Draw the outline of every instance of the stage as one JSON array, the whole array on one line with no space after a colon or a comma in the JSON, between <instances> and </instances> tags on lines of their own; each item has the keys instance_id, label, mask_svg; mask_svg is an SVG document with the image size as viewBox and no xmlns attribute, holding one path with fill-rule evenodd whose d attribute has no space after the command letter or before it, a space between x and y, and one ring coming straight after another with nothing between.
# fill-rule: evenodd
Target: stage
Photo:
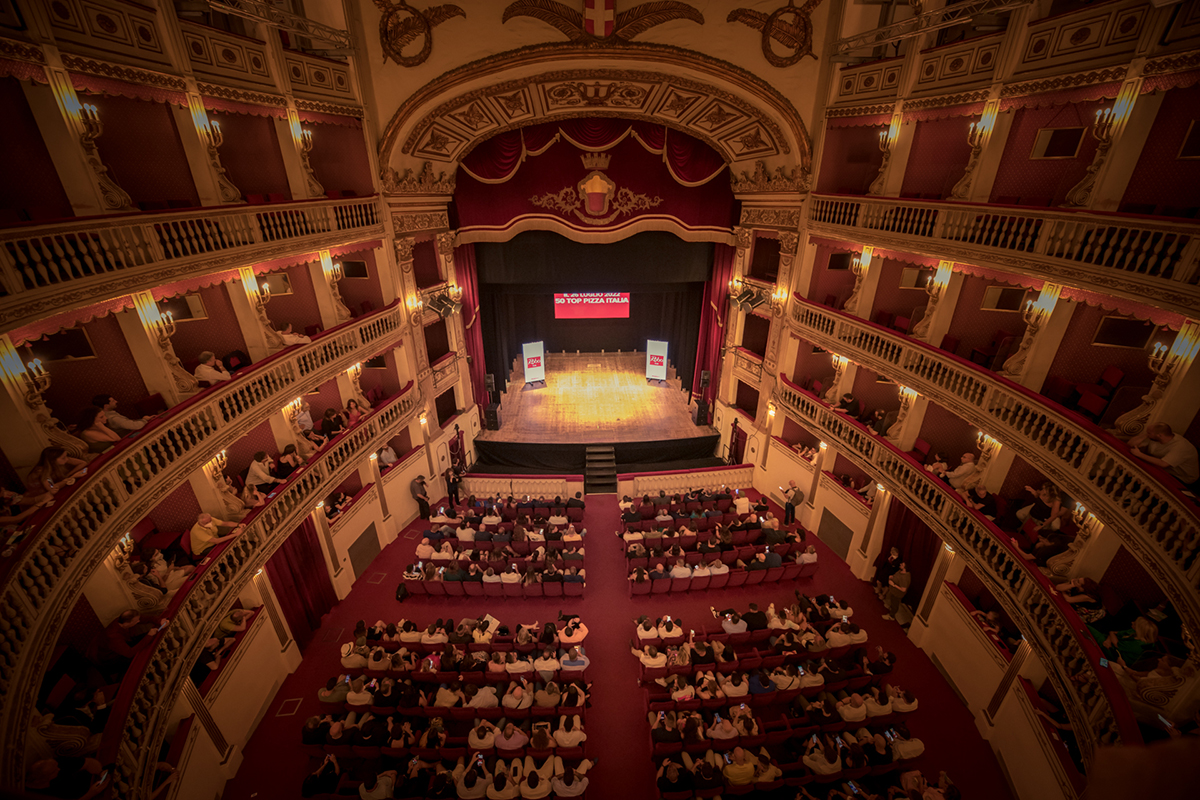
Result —
<instances>
[{"instance_id":1,"label":"stage","mask_svg":"<svg viewBox=\"0 0 1200 800\"><path fill-rule=\"evenodd\" d=\"M610 443L684 439L715 434L713 427L695 425L687 401L688 393L682 389L673 369L668 369L668 382L649 382L645 377L646 353L577 354L546 353L546 382L526 386L522 372L514 371L509 380L507 391L501 395L500 431L482 431L477 438L485 441L558 444Z\"/></svg>"}]
</instances>

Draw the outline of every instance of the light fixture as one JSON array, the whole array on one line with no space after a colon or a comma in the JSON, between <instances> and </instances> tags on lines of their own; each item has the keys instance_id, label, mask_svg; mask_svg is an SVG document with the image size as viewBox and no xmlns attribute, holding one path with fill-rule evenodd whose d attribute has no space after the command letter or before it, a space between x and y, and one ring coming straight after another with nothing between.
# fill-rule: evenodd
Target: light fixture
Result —
<instances>
[{"instance_id":1,"label":"light fixture","mask_svg":"<svg viewBox=\"0 0 1200 800\"><path fill-rule=\"evenodd\" d=\"M776 415L776 405L772 402L767 405L768 417L774 418Z\"/></svg>"},{"instance_id":2,"label":"light fixture","mask_svg":"<svg viewBox=\"0 0 1200 800\"><path fill-rule=\"evenodd\" d=\"M369 460L374 461L378 460L378 454L376 453L371 453L369 456Z\"/></svg>"},{"instance_id":3,"label":"light fixture","mask_svg":"<svg viewBox=\"0 0 1200 800\"><path fill-rule=\"evenodd\" d=\"M419 423L423 426L427 425L428 418L427 416L427 412L422 411L419 417Z\"/></svg>"},{"instance_id":4,"label":"light fixture","mask_svg":"<svg viewBox=\"0 0 1200 800\"><path fill-rule=\"evenodd\" d=\"M428 300L428 307L442 318L447 318L462 310L462 291L459 287L451 285L446 287L431 295Z\"/></svg>"},{"instance_id":5,"label":"light fixture","mask_svg":"<svg viewBox=\"0 0 1200 800\"><path fill-rule=\"evenodd\" d=\"M877 483L876 485L877 491L884 491L884 487L881 483Z\"/></svg>"},{"instance_id":6,"label":"light fixture","mask_svg":"<svg viewBox=\"0 0 1200 800\"><path fill-rule=\"evenodd\" d=\"M955 551L952 546L948 543L944 543L944 548L949 554L954 555Z\"/></svg>"},{"instance_id":7,"label":"light fixture","mask_svg":"<svg viewBox=\"0 0 1200 800\"><path fill-rule=\"evenodd\" d=\"M319 501L316 505L316 509L320 509L324 507L324 503L323 501Z\"/></svg>"},{"instance_id":8,"label":"light fixture","mask_svg":"<svg viewBox=\"0 0 1200 800\"><path fill-rule=\"evenodd\" d=\"M819 443L820 450L824 450L828 448L828 444L822 441L822 442Z\"/></svg>"}]
</instances>

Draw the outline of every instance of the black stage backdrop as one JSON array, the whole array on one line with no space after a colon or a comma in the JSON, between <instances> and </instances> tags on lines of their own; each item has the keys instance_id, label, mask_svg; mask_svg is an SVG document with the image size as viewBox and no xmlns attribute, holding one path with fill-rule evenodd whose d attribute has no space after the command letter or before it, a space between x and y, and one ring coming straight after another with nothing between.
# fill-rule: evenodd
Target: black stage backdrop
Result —
<instances>
[{"instance_id":1,"label":"black stage backdrop","mask_svg":"<svg viewBox=\"0 0 1200 800\"><path fill-rule=\"evenodd\" d=\"M475 248L486 368L495 375L497 390L503 391L514 360L520 357L522 343L544 341L546 351L590 352L643 350L647 338L669 342L669 357L686 388L691 386L696 357L705 282L710 278L714 254L713 244L685 242L666 232L645 232L613 244L580 244L552 232L530 231L503 243L476 243ZM552 294L566 292L630 292L630 318L555 320Z\"/></svg>"}]
</instances>

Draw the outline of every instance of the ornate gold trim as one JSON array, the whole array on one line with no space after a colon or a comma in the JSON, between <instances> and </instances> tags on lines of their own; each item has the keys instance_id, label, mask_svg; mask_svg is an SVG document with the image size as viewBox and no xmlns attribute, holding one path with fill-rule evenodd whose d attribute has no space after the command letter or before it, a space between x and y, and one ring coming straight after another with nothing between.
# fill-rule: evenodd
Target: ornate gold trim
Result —
<instances>
[{"instance_id":1,"label":"ornate gold trim","mask_svg":"<svg viewBox=\"0 0 1200 800\"><path fill-rule=\"evenodd\" d=\"M383 167L381 179L384 194L419 195L453 195L456 185L456 176L453 171L447 176L446 172L438 172L435 176L430 161L425 161L419 174L414 174L411 169L405 169L402 174L392 167Z\"/></svg>"},{"instance_id":2,"label":"ornate gold trim","mask_svg":"<svg viewBox=\"0 0 1200 800\"><path fill-rule=\"evenodd\" d=\"M341 116L345 116L362 119L366 112L360 107L340 105L332 103L301 99L297 98L295 102L297 110L315 113L322 113Z\"/></svg>"},{"instance_id":3,"label":"ornate gold trim","mask_svg":"<svg viewBox=\"0 0 1200 800\"><path fill-rule=\"evenodd\" d=\"M827 108L825 115L826 119L866 116L874 116L882 114L892 114L895 108L895 103L885 103L872 105L834 108Z\"/></svg>"},{"instance_id":4,"label":"ornate gold trim","mask_svg":"<svg viewBox=\"0 0 1200 800\"><path fill-rule=\"evenodd\" d=\"M505 72L532 67L545 69L554 62L584 60L593 63L604 59L654 61L696 75L691 80L696 83L703 77L735 85L746 94L737 96L718 90L717 97L728 97L740 107L747 104L746 96L759 102L752 117L761 118L764 125L776 135L781 146L786 147L788 143L777 120L781 120L798 144L798 160L804 167L811 168L812 143L802 117L789 99L760 77L734 64L674 46L632 42L617 47L602 44L576 45L555 42L535 45L486 57L460 66L432 80L412 94L395 112L385 128L379 146L379 162L389 165L402 128L410 118L436 103L430 114L448 110L448 104L439 102L440 98L453 94L457 88ZM503 92L503 86L517 87L535 81L550 80L560 73L548 72L518 80L505 81L464 95L460 100L479 92ZM647 72L642 75L662 75L662 80L678 86L689 80L676 74ZM416 134L422 134L433 123L420 123ZM401 149L407 153L415 146L410 143ZM666 120L656 118L656 122L666 124Z\"/></svg>"},{"instance_id":5,"label":"ornate gold trim","mask_svg":"<svg viewBox=\"0 0 1200 800\"><path fill-rule=\"evenodd\" d=\"M392 219L394 231L397 235L414 232L433 230L444 230L449 229L448 212L428 212L426 213L392 213Z\"/></svg>"},{"instance_id":6,"label":"ornate gold trim","mask_svg":"<svg viewBox=\"0 0 1200 800\"><path fill-rule=\"evenodd\" d=\"M1014 83L1003 87L1001 91L1001 98L1019 97L1081 87L1121 81L1127 76L1128 70L1124 65L1111 68Z\"/></svg>"},{"instance_id":7,"label":"ornate gold trim","mask_svg":"<svg viewBox=\"0 0 1200 800\"><path fill-rule=\"evenodd\" d=\"M204 83L198 83L199 94L229 100L243 102L254 105L261 105L271 107L287 108L287 101L284 97L227 86ZM298 108L301 101L297 101Z\"/></svg>"},{"instance_id":8,"label":"ornate gold trim","mask_svg":"<svg viewBox=\"0 0 1200 800\"><path fill-rule=\"evenodd\" d=\"M1155 58L1147 61L1142 72L1143 76L1160 75L1191 70L1200 67L1200 50L1194 50L1188 52Z\"/></svg>"},{"instance_id":9,"label":"ornate gold trim","mask_svg":"<svg viewBox=\"0 0 1200 800\"><path fill-rule=\"evenodd\" d=\"M44 53L40 47L6 38L0 37L0 56L16 60L25 61L45 66L46 62Z\"/></svg>"},{"instance_id":10,"label":"ornate gold trim","mask_svg":"<svg viewBox=\"0 0 1200 800\"><path fill-rule=\"evenodd\" d=\"M773 227L794 229L799 227L801 215L800 208L788 209L764 208L744 208L738 225L749 227Z\"/></svg>"},{"instance_id":11,"label":"ornate gold trim","mask_svg":"<svg viewBox=\"0 0 1200 800\"><path fill-rule=\"evenodd\" d=\"M136 84L184 92L188 89L185 80L178 77L143 69L70 54L62 54L63 66L70 71L114 79Z\"/></svg>"},{"instance_id":12,"label":"ornate gold trim","mask_svg":"<svg viewBox=\"0 0 1200 800\"><path fill-rule=\"evenodd\" d=\"M959 105L968 105L986 101L989 96L989 89L980 90L952 95L944 95L928 97L910 101L905 101L902 113L914 110L951 107Z\"/></svg>"},{"instance_id":13,"label":"ornate gold trim","mask_svg":"<svg viewBox=\"0 0 1200 800\"><path fill-rule=\"evenodd\" d=\"M785 166L778 166L772 174L762 160L756 162L753 174L742 171L739 178L730 170L731 187L735 194L774 192L799 193L809 191L812 173L795 167L789 172Z\"/></svg>"}]
</instances>

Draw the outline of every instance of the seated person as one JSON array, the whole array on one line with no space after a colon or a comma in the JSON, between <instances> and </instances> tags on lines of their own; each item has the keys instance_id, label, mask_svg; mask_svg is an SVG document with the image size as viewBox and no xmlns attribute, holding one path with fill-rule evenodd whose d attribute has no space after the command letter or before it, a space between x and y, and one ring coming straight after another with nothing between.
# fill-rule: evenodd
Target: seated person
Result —
<instances>
[{"instance_id":1,"label":"seated person","mask_svg":"<svg viewBox=\"0 0 1200 800\"><path fill-rule=\"evenodd\" d=\"M252 486L264 494L269 494L277 488L279 484L271 472L274 462L265 451L259 451L254 454L253 460L248 467L245 481L248 486Z\"/></svg>"},{"instance_id":2,"label":"seated person","mask_svg":"<svg viewBox=\"0 0 1200 800\"><path fill-rule=\"evenodd\" d=\"M217 545L232 539L241 533L245 528L244 524L239 524L215 518L211 514L201 513L189 532L191 552L195 558L200 559L210 550Z\"/></svg>"},{"instance_id":3,"label":"seated person","mask_svg":"<svg viewBox=\"0 0 1200 800\"><path fill-rule=\"evenodd\" d=\"M841 395L838 403L833 410L839 412L845 413L850 417L856 419L861 415L862 411L861 402L850 392L846 392Z\"/></svg>"},{"instance_id":4,"label":"seated person","mask_svg":"<svg viewBox=\"0 0 1200 800\"><path fill-rule=\"evenodd\" d=\"M90 406L81 412L76 425L76 433L78 437L88 443L89 451L95 453L103 452L114 446L121 439L121 435L107 426L107 414L101 408Z\"/></svg>"},{"instance_id":5,"label":"seated person","mask_svg":"<svg viewBox=\"0 0 1200 800\"><path fill-rule=\"evenodd\" d=\"M221 382L231 380L231 375L217 359L213 351L204 351L198 356L199 366L194 370L194 375L198 381L205 383L210 387Z\"/></svg>"},{"instance_id":6,"label":"seated person","mask_svg":"<svg viewBox=\"0 0 1200 800\"><path fill-rule=\"evenodd\" d=\"M1160 422L1147 426L1142 433L1129 440L1132 456L1165 470L1185 485L1191 485L1200 480L1200 460L1196 446L1186 439L1182 434L1174 433L1170 425Z\"/></svg>"}]
</instances>

